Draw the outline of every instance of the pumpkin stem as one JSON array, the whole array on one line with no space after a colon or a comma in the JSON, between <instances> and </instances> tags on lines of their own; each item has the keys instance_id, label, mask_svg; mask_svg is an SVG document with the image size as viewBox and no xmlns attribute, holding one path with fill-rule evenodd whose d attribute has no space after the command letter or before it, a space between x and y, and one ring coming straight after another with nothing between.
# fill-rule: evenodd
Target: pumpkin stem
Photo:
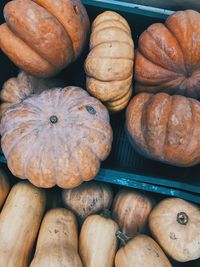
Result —
<instances>
[{"instance_id":1,"label":"pumpkin stem","mask_svg":"<svg viewBox=\"0 0 200 267\"><path fill-rule=\"evenodd\" d=\"M181 212L177 214L177 222L182 225L186 225L187 224L189 219L188 215L184 212Z\"/></svg>"},{"instance_id":2,"label":"pumpkin stem","mask_svg":"<svg viewBox=\"0 0 200 267\"><path fill-rule=\"evenodd\" d=\"M58 122L58 117L54 115L52 115L49 119L52 124L54 124Z\"/></svg>"},{"instance_id":3,"label":"pumpkin stem","mask_svg":"<svg viewBox=\"0 0 200 267\"><path fill-rule=\"evenodd\" d=\"M111 218L111 211L108 209L103 209L101 213L100 214L102 217L107 218Z\"/></svg>"},{"instance_id":4,"label":"pumpkin stem","mask_svg":"<svg viewBox=\"0 0 200 267\"><path fill-rule=\"evenodd\" d=\"M126 235L120 231L118 229L118 232L117 230L115 234L116 236L119 240L121 244L119 245L124 246L125 246L131 238Z\"/></svg>"}]
</instances>

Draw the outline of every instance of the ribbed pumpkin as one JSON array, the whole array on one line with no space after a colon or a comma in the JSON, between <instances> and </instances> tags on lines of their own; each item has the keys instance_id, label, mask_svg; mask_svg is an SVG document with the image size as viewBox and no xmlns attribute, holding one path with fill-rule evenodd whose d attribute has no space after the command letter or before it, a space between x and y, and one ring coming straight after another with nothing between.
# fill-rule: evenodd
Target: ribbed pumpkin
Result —
<instances>
[{"instance_id":1,"label":"ribbed pumpkin","mask_svg":"<svg viewBox=\"0 0 200 267\"><path fill-rule=\"evenodd\" d=\"M139 39L138 50L136 54L135 70L136 88L136 92L147 92L151 93L162 92L166 92L170 94L179 94L195 98L200 98L200 48L199 44L200 36L200 15L197 11L189 10L185 11L179 11L169 16L165 23L166 24L159 23L155 23L142 33Z\"/></svg>"},{"instance_id":2,"label":"ribbed pumpkin","mask_svg":"<svg viewBox=\"0 0 200 267\"><path fill-rule=\"evenodd\" d=\"M200 102L194 99L176 95L172 96L164 93L159 93L154 95L146 93L141 93L132 99L127 109L126 118L126 126L131 143L138 152L147 157L176 166L192 166L200 162Z\"/></svg>"},{"instance_id":3,"label":"ribbed pumpkin","mask_svg":"<svg viewBox=\"0 0 200 267\"><path fill-rule=\"evenodd\" d=\"M118 226L116 222L112 220L109 216L109 210L104 210L101 215L91 215L87 217L82 226L79 239L79 250L80 254L84 267L114 267L114 260L117 249L117 239L115 235L118 230Z\"/></svg>"},{"instance_id":4,"label":"ribbed pumpkin","mask_svg":"<svg viewBox=\"0 0 200 267\"><path fill-rule=\"evenodd\" d=\"M145 231L148 218L153 206L153 201L147 196L137 191L129 189L121 189L117 194L114 199L112 210L112 218L118 223L120 230L123 233L129 237L133 237L138 234L146 232Z\"/></svg>"},{"instance_id":5,"label":"ribbed pumpkin","mask_svg":"<svg viewBox=\"0 0 200 267\"><path fill-rule=\"evenodd\" d=\"M132 39L130 27L125 19L115 12L107 11L97 16L92 25L92 31L90 39L90 52L85 63L85 69L87 76L87 90L94 96L103 101L111 112L116 112L121 110L126 107L131 96L132 92L133 61L134 57L134 44Z\"/></svg>"},{"instance_id":6,"label":"ribbed pumpkin","mask_svg":"<svg viewBox=\"0 0 200 267\"><path fill-rule=\"evenodd\" d=\"M83 267L78 252L78 235L77 222L74 214L66 209L60 208L50 210L46 213L41 225L40 231L38 237L35 255L31 263L30 267L43 267L47 266L52 267Z\"/></svg>"},{"instance_id":7,"label":"ribbed pumpkin","mask_svg":"<svg viewBox=\"0 0 200 267\"><path fill-rule=\"evenodd\" d=\"M39 77L46 77L54 75L64 68L77 58L81 51L85 43L89 29L89 20L85 9L79 0L15 0L7 3L4 9L4 15L6 22L0 26L0 38L1 48L4 52L19 68Z\"/></svg>"},{"instance_id":8,"label":"ribbed pumpkin","mask_svg":"<svg viewBox=\"0 0 200 267\"><path fill-rule=\"evenodd\" d=\"M115 267L168 267L172 267L172 266L164 253L157 243L151 238L149 236L143 235L138 235L138 236L130 240L125 246L120 248L117 253L115 259Z\"/></svg>"},{"instance_id":9,"label":"ribbed pumpkin","mask_svg":"<svg viewBox=\"0 0 200 267\"><path fill-rule=\"evenodd\" d=\"M59 87L64 85L64 82L60 80L56 79L43 79L37 78L31 75L30 75L23 71L21 71L16 78L11 78L6 81L3 85L3 87L0 93L0 98L3 103L1 104L0 109L0 118L4 112L11 106L20 102L32 94L38 94L47 89L49 89L55 87Z\"/></svg>"},{"instance_id":10,"label":"ribbed pumpkin","mask_svg":"<svg viewBox=\"0 0 200 267\"><path fill-rule=\"evenodd\" d=\"M167 254L177 261L184 262L194 260L200 258L200 211L199 207L193 204L178 198L170 198L164 200L157 205L154 209L150 215L149 219L149 223L150 229L153 235L164 250Z\"/></svg>"},{"instance_id":11,"label":"ribbed pumpkin","mask_svg":"<svg viewBox=\"0 0 200 267\"><path fill-rule=\"evenodd\" d=\"M75 213L79 218L79 219L83 220L88 216L92 214L96 213L104 209L109 209L111 205L113 196L112 190L110 186L106 184L97 182L95 181L90 181L92 182L87 182L83 183L79 186L73 189L66 189L62 191L62 197L64 205Z\"/></svg>"},{"instance_id":12,"label":"ribbed pumpkin","mask_svg":"<svg viewBox=\"0 0 200 267\"><path fill-rule=\"evenodd\" d=\"M8 166L12 173L16 176L23 179L28 179L35 185L39 187L51 187L56 184L63 188L72 188L86 181L93 179L99 170L100 162L106 158L110 152L112 140L112 130L109 121L109 115L106 109L99 100L89 96L87 92L78 87L66 87L47 90L38 95L34 95L26 99L22 102L9 108L4 114L1 121L1 133L2 137L1 141L3 153L7 159Z\"/></svg>"},{"instance_id":13,"label":"ribbed pumpkin","mask_svg":"<svg viewBox=\"0 0 200 267\"><path fill-rule=\"evenodd\" d=\"M4 171L0 169L0 211L2 207L7 196L9 192L10 186L8 177Z\"/></svg>"}]
</instances>

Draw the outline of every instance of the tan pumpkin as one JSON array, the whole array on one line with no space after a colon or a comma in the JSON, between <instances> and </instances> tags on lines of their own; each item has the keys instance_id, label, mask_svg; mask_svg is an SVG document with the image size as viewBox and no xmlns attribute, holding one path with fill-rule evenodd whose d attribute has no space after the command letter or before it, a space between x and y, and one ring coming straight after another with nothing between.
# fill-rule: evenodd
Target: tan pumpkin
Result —
<instances>
[{"instance_id":1,"label":"tan pumpkin","mask_svg":"<svg viewBox=\"0 0 200 267\"><path fill-rule=\"evenodd\" d=\"M89 21L87 13L84 7L79 0L17 0L13 1L9 1L4 8L4 15L6 22L0 26L0 38L1 48L3 51L19 68L24 70L33 75L41 77L48 77L54 75L64 68L77 58L81 52L87 38L89 29Z\"/></svg>"},{"instance_id":2,"label":"tan pumpkin","mask_svg":"<svg viewBox=\"0 0 200 267\"><path fill-rule=\"evenodd\" d=\"M194 99L176 95L172 96L164 93L159 93L154 95L146 93L141 93L132 99L127 109L126 116L126 126L129 138L132 145L138 152L147 157L153 159L173 165L186 167L187 166L192 166L200 162L200 102Z\"/></svg>"},{"instance_id":3,"label":"tan pumpkin","mask_svg":"<svg viewBox=\"0 0 200 267\"><path fill-rule=\"evenodd\" d=\"M73 213L65 209L61 208L56 208L58 209L53 209L47 212L42 222L40 230L38 237L36 249L34 257L31 263L30 267L42 267L46 266L51 267L83 267L78 252L78 237L77 222L75 217Z\"/></svg>"},{"instance_id":4,"label":"tan pumpkin","mask_svg":"<svg viewBox=\"0 0 200 267\"><path fill-rule=\"evenodd\" d=\"M107 213L108 211L104 210L104 212L100 215L91 215L87 217L82 226L79 239L79 250L80 254L84 267L114 267L114 258L116 253L117 247L117 239L115 235L118 228L117 223L112 220Z\"/></svg>"},{"instance_id":5,"label":"tan pumpkin","mask_svg":"<svg viewBox=\"0 0 200 267\"><path fill-rule=\"evenodd\" d=\"M143 235L139 235L129 241L128 242L125 246L121 247L118 251L115 258L115 267L168 267L172 267L172 266L164 253L157 243L151 238L149 236Z\"/></svg>"},{"instance_id":6,"label":"tan pumpkin","mask_svg":"<svg viewBox=\"0 0 200 267\"><path fill-rule=\"evenodd\" d=\"M83 220L88 216L92 214L96 213L104 209L109 209L111 205L113 196L112 190L110 186L106 184L97 182L95 181L91 181L93 182L86 182L77 187L73 189L67 189L62 191L62 197L64 205L71 210L82 220Z\"/></svg>"},{"instance_id":7,"label":"tan pumpkin","mask_svg":"<svg viewBox=\"0 0 200 267\"><path fill-rule=\"evenodd\" d=\"M114 199L112 210L112 217L118 224L121 232L128 236L129 237L133 237L138 234L143 233L145 232L148 218L153 206L153 202L145 193L145 195L137 191L130 189L125 189L125 188L120 190L117 194Z\"/></svg>"},{"instance_id":8,"label":"tan pumpkin","mask_svg":"<svg viewBox=\"0 0 200 267\"><path fill-rule=\"evenodd\" d=\"M112 137L112 130L109 121L109 115L106 109L99 100L89 96L87 92L78 87L66 87L47 90L38 95L27 98L22 102L9 108L4 114L1 121L1 133L2 137L1 142L3 152L7 160L8 167L15 176L23 179L27 178L36 186L45 188L52 187L56 184L63 188L72 188L77 186L83 182L93 179L99 171L101 161L107 157L111 149Z\"/></svg>"},{"instance_id":9,"label":"tan pumpkin","mask_svg":"<svg viewBox=\"0 0 200 267\"><path fill-rule=\"evenodd\" d=\"M11 190L7 198L3 208L0 215L0 266L9 267L28 267L32 251L37 235L45 208L46 197L45 196L45 192L35 187L27 182L22 182L15 185Z\"/></svg>"},{"instance_id":10,"label":"tan pumpkin","mask_svg":"<svg viewBox=\"0 0 200 267\"><path fill-rule=\"evenodd\" d=\"M156 23L147 28L140 36L138 44L138 50L136 54L135 68L136 90L138 92L147 92L151 93L164 92L171 94L179 94L191 97L198 98L200 97L200 48L199 44L200 34L200 13L193 10L188 10L184 11L179 11L169 16L164 25L161 23Z\"/></svg>"},{"instance_id":11,"label":"tan pumpkin","mask_svg":"<svg viewBox=\"0 0 200 267\"><path fill-rule=\"evenodd\" d=\"M131 98L132 92L133 61L134 59L134 44L132 39L130 27L125 19L116 12L106 11L96 17L92 25L92 31L90 39L90 51L85 62L85 69L87 76L87 90L94 96L104 102L108 109L112 112L116 112L125 108Z\"/></svg>"},{"instance_id":12,"label":"tan pumpkin","mask_svg":"<svg viewBox=\"0 0 200 267\"><path fill-rule=\"evenodd\" d=\"M162 201L156 206L150 215L149 219L149 223L150 229L153 235L166 253L170 256L177 261L181 262L185 262L193 260L200 258L200 209L193 204L181 199L177 198L170 198Z\"/></svg>"},{"instance_id":13,"label":"tan pumpkin","mask_svg":"<svg viewBox=\"0 0 200 267\"><path fill-rule=\"evenodd\" d=\"M4 171L0 169L0 211L8 194L10 189L10 185L8 177Z\"/></svg>"},{"instance_id":14,"label":"tan pumpkin","mask_svg":"<svg viewBox=\"0 0 200 267\"><path fill-rule=\"evenodd\" d=\"M20 71L20 72L16 78L11 78L6 81L3 85L2 89L0 93L0 98L2 102L2 103L0 107L0 118L4 112L11 106L20 102L32 94L38 94L47 89L49 89L55 87L59 87L64 85L64 82L58 79L41 79L33 76L23 71Z\"/></svg>"}]
</instances>

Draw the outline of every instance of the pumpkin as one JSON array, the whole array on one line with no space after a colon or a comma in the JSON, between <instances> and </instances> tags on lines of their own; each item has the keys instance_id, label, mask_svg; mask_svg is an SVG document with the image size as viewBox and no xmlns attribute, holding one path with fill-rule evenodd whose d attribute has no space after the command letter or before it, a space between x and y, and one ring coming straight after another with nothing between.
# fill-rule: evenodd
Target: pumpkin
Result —
<instances>
[{"instance_id":1,"label":"pumpkin","mask_svg":"<svg viewBox=\"0 0 200 267\"><path fill-rule=\"evenodd\" d=\"M162 201L155 207L150 215L149 219L149 223L150 229L153 235L164 250L170 256L177 261L181 262L185 262L196 259L200 258L200 208L184 200L177 198L169 198Z\"/></svg>"},{"instance_id":2,"label":"pumpkin","mask_svg":"<svg viewBox=\"0 0 200 267\"><path fill-rule=\"evenodd\" d=\"M151 93L164 92L171 94L178 94L196 98L200 98L200 68L199 64L200 60L200 48L199 44L200 34L200 14L193 10L188 10L184 11L179 11L169 16L165 23L166 24L156 23L147 28L140 36L138 44L138 50L136 54L135 68L136 90L138 92L147 92Z\"/></svg>"},{"instance_id":3,"label":"pumpkin","mask_svg":"<svg viewBox=\"0 0 200 267\"><path fill-rule=\"evenodd\" d=\"M71 210L77 215L80 220L84 220L86 217L90 215L98 212L104 209L109 209L111 205L113 196L112 190L110 186L106 184L93 181L91 182L86 182L77 187L73 189L66 189L62 191L62 197L64 205Z\"/></svg>"},{"instance_id":4,"label":"pumpkin","mask_svg":"<svg viewBox=\"0 0 200 267\"><path fill-rule=\"evenodd\" d=\"M117 223L112 220L109 216L108 210L104 210L101 215L91 215L87 217L82 226L79 239L79 250L82 260L84 267L114 267L114 258L116 253L117 247L117 240L115 234L118 229Z\"/></svg>"},{"instance_id":5,"label":"pumpkin","mask_svg":"<svg viewBox=\"0 0 200 267\"><path fill-rule=\"evenodd\" d=\"M56 208L58 209L53 209L47 212L42 222L37 242L35 254L30 266L31 267L42 267L46 266L53 267L65 267L63 266L72 267L83 267L78 252L78 237L77 222L75 217L73 213L65 209L61 208Z\"/></svg>"},{"instance_id":6,"label":"pumpkin","mask_svg":"<svg viewBox=\"0 0 200 267\"><path fill-rule=\"evenodd\" d=\"M27 182L22 182L13 186L7 198L3 208L0 215L0 266L11 267L28 267L32 250L34 245L45 208L46 197L45 196L45 192L39 189Z\"/></svg>"},{"instance_id":7,"label":"pumpkin","mask_svg":"<svg viewBox=\"0 0 200 267\"><path fill-rule=\"evenodd\" d=\"M200 162L200 138L199 140L200 132L200 102L194 99L176 95L175 96L171 96L165 93L159 93L154 95L146 93L141 93L132 99L127 109L126 118L126 127L130 141L133 146L138 152L147 157L156 160L173 165L185 167L188 166L192 166Z\"/></svg>"},{"instance_id":8,"label":"pumpkin","mask_svg":"<svg viewBox=\"0 0 200 267\"><path fill-rule=\"evenodd\" d=\"M9 180L6 174L3 170L0 169L0 211L2 207L7 196L9 192L10 188Z\"/></svg>"},{"instance_id":9,"label":"pumpkin","mask_svg":"<svg viewBox=\"0 0 200 267\"><path fill-rule=\"evenodd\" d=\"M115 12L107 11L97 16L92 25L92 31L90 39L90 51L85 62L85 69L87 76L87 83L86 85L88 92L99 99L104 102L108 109L112 112L116 112L125 108L128 103L132 93L133 59L134 61L134 44L132 39L130 27L125 19Z\"/></svg>"},{"instance_id":10,"label":"pumpkin","mask_svg":"<svg viewBox=\"0 0 200 267\"><path fill-rule=\"evenodd\" d=\"M39 95L35 95L25 99L23 102L9 108L4 114L1 121L1 143L3 152L7 160L8 167L14 175L22 179L28 178L35 186L48 188L57 185L63 188L72 188L77 186L83 182L93 179L99 170L100 162L106 158L111 150L112 136L112 130L109 121L109 115L107 109L103 106L99 100L89 96L87 92L78 87L66 87L65 89L57 88L44 91Z\"/></svg>"},{"instance_id":11,"label":"pumpkin","mask_svg":"<svg viewBox=\"0 0 200 267\"><path fill-rule=\"evenodd\" d=\"M139 235L129 241L128 242L125 246L121 247L118 251L115 258L115 267L142 267L172 267L172 266L164 253L157 243L150 237L145 235Z\"/></svg>"},{"instance_id":12,"label":"pumpkin","mask_svg":"<svg viewBox=\"0 0 200 267\"><path fill-rule=\"evenodd\" d=\"M4 8L4 15L6 22L0 26L0 38L1 48L3 51L19 68L24 70L33 75L41 77L48 77L54 75L67 66L79 56L86 41L89 29L89 21L88 16L84 7L79 0L15 0L7 3Z\"/></svg>"},{"instance_id":13,"label":"pumpkin","mask_svg":"<svg viewBox=\"0 0 200 267\"><path fill-rule=\"evenodd\" d=\"M141 233L145 233L148 218L151 211L152 210L153 202L148 196L134 190L128 189L121 189L117 194L114 199L112 210L112 218L118 223L120 230L123 233L129 237L133 237L138 234Z\"/></svg>"},{"instance_id":14,"label":"pumpkin","mask_svg":"<svg viewBox=\"0 0 200 267\"><path fill-rule=\"evenodd\" d=\"M21 71L16 78L11 78L6 81L3 85L3 87L0 93L0 98L3 103L1 104L0 109L0 118L4 112L11 106L20 102L24 100L24 99L32 94L38 94L47 89L63 85L63 81L56 79L43 79L37 78L31 75L30 75L23 71Z\"/></svg>"}]
</instances>

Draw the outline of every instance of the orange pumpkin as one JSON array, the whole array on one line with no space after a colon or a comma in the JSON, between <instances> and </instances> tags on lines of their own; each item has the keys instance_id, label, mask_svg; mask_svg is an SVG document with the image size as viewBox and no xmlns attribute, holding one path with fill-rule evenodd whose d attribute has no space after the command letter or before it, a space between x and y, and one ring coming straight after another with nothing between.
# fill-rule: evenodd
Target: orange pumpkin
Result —
<instances>
[{"instance_id":1,"label":"orange pumpkin","mask_svg":"<svg viewBox=\"0 0 200 267\"><path fill-rule=\"evenodd\" d=\"M77 186L83 182L93 179L99 171L100 164L108 155L111 149L112 137L112 130L109 121L109 115L107 110L99 100L89 96L87 92L78 87L66 87L47 90L38 95L34 95L25 99L24 101L9 108L4 114L1 120L1 143L3 152L7 160L8 167L15 176L24 179L29 179L35 186L48 188L57 185L63 188L72 188Z\"/></svg>"},{"instance_id":2,"label":"orange pumpkin","mask_svg":"<svg viewBox=\"0 0 200 267\"><path fill-rule=\"evenodd\" d=\"M79 0L17 0L13 1L9 1L4 8L4 15L6 22L0 26L0 38L1 48L3 51L19 68L24 70L33 75L41 77L48 77L54 75L64 68L77 58L85 44L89 29L89 20L85 9Z\"/></svg>"},{"instance_id":3,"label":"orange pumpkin","mask_svg":"<svg viewBox=\"0 0 200 267\"><path fill-rule=\"evenodd\" d=\"M190 10L179 11L169 16L165 23L166 24L159 23L155 23L142 33L139 39L138 48L136 55L135 69L136 89L137 92L147 92L151 93L164 92L171 94L179 94L195 98L200 98L200 48L199 44L200 36L200 15L197 11Z\"/></svg>"},{"instance_id":4,"label":"orange pumpkin","mask_svg":"<svg viewBox=\"0 0 200 267\"><path fill-rule=\"evenodd\" d=\"M129 138L131 143L138 152L147 157L156 160L177 166L192 166L200 162L200 102L194 99L176 95L172 96L164 93L159 93L154 95L146 93L141 93L132 99L127 109L126 118L126 126Z\"/></svg>"}]
</instances>

